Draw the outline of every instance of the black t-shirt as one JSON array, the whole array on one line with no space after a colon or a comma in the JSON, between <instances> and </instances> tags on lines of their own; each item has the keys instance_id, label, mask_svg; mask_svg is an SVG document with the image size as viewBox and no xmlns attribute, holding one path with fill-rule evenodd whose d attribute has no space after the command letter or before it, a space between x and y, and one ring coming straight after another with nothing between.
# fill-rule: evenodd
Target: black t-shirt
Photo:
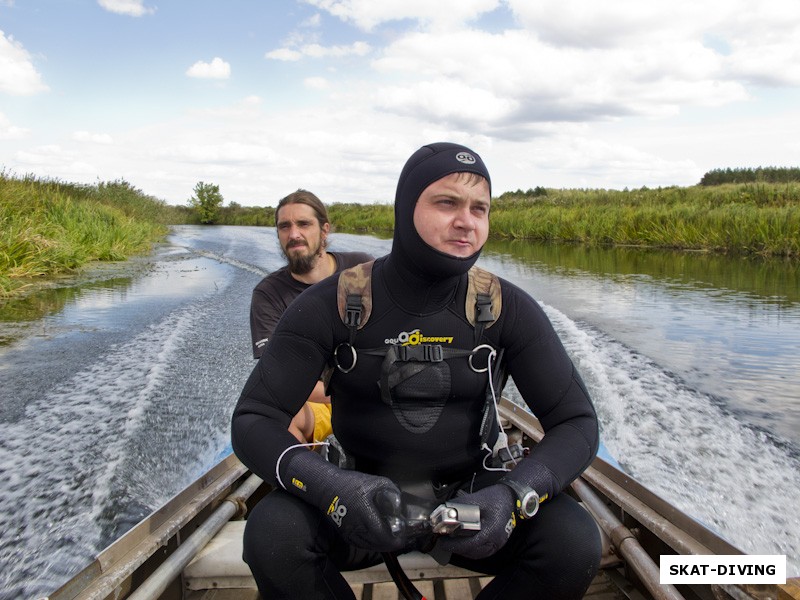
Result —
<instances>
[{"instance_id":1,"label":"black t-shirt","mask_svg":"<svg viewBox=\"0 0 800 600\"><path fill-rule=\"evenodd\" d=\"M288 266L284 266L265 277L253 290L250 313L250 324L254 358L260 357L267 342L284 311L297 296L312 285L301 282L295 279L288 270ZM336 262L336 272L373 259L371 255L361 252L329 252Z\"/></svg>"}]
</instances>

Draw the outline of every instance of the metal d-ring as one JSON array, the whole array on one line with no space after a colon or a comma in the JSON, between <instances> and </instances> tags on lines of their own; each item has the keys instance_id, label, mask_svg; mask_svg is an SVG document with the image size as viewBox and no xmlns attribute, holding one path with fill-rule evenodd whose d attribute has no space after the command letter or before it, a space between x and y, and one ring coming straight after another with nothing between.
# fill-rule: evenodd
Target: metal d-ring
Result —
<instances>
[{"instance_id":1,"label":"metal d-ring","mask_svg":"<svg viewBox=\"0 0 800 600\"><path fill-rule=\"evenodd\" d=\"M477 373L483 373L489 370L490 359L496 356L496 351L493 347L488 344L482 344L473 348L470 354L468 360L469 365L472 370ZM481 349L488 349L489 353L487 359L487 367L480 369L475 368L472 361L474 355Z\"/></svg>"},{"instance_id":2,"label":"metal d-ring","mask_svg":"<svg viewBox=\"0 0 800 600\"><path fill-rule=\"evenodd\" d=\"M342 342L335 348L334 355L336 366L339 371L345 374L351 372L355 368L357 361L357 354L355 348L348 342ZM345 346L349 346L352 354L352 363L350 367L345 369L341 365L338 358L338 352L341 347L347 345Z\"/></svg>"}]
</instances>

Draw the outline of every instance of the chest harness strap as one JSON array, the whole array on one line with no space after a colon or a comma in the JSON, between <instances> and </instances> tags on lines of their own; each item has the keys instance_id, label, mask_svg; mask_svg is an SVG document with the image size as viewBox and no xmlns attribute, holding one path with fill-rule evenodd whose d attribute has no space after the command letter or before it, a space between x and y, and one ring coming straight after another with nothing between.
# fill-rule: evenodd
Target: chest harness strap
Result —
<instances>
[{"instance_id":1,"label":"chest harness strap","mask_svg":"<svg viewBox=\"0 0 800 600\"><path fill-rule=\"evenodd\" d=\"M466 350L447 348L437 344L422 344L418 346L396 346L397 356L394 360L436 362L449 358L468 357L471 368L476 372L485 372L488 368L476 367L473 363L473 357L478 349L489 347L479 345L484 332L496 321L502 309L502 296L499 280L495 275L478 267L472 267L468 273L468 286L465 305L465 313L474 330L474 350ZM374 260L342 271L339 279L337 291L337 304L340 317L349 331L348 341L338 345L334 353L334 364L341 373L349 373L357 364L357 353L354 346L357 331L365 326L371 316L372 308L372 294L371 281ZM387 348L373 348L358 351L366 354L384 356L387 352ZM349 365L342 364L341 358L346 358L348 348L351 360Z\"/></svg>"},{"instance_id":2,"label":"chest harness strap","mask_svg":"<svg viewBox=\"0 0 800 600\"><path fill-rule=\"evenodd\" d=\"M500 282L496 275L477 267L472 267L468 273L468 285L465 304L465 314L474 331L474 348L470 350L443 347L438 344L421 344L412 346L394 345L387 347L356 350L354 344L358 330L366 326L372 311L372 292L371 283L374 260L342 271L339 279L337 293L337 304L340 317L349 331L348 341L339 344L334 353L334 363L337 370L347 374L355 368L359 353L384 357L380 386L383 401L391 405L391 391L401 379L422 369L425 363L436 362L451 358L466 357L472 370L478 373L489 371L485 405L480 430L480 443L482 448L493 442L493 434L500 430L497 418L495 390L501 390L507 376L502 362L503 350L497 351L488 344L480 344L484 332L496 322L502 310L502 298ZM485 366L475 366L473 359L480 354L486 356ZM407 363L401 370L394 370L390 368L396 362Z\"/></svg>"}]
</instances>

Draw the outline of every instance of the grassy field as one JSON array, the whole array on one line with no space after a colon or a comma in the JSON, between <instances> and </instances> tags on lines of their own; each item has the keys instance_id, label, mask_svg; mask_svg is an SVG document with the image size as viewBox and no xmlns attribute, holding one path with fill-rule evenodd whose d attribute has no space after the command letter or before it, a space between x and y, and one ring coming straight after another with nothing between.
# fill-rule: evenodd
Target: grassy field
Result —
<instances>
[{"instance_id":1,"label":"grassy field","mask_svg":"<svg viewBox=\"0 0 800 600\"><path fill-rule=\"evenodd\" d=\"M559 190L538 188L527 192L507 193L493 200L491 212L491 237L498 239L521 239L601 245L627 245L800 258L800 182L782 184L755 183L631 190ZM343 204L330 206L331 219L337 231L356 232L392 232L393 210L392 206L363 206Z\"/></svg>"},{"instance_id":2,"label":"grassy field","mask_svg":"<svg viewBox=\"0 0 800 600\"><path fill-rule=\"evenodd\" d=\"M800 259L800 182L769 183L751 182L635 190L557 189L538 188L504 194L492 200L491 237L498 239L533 240L598 245L622 245L786 257L792 260ZM197 222L193 211L185 206L172 206L145 194L123 181L88 186L30 178L13 178L0 171L0 298L7 297L39 277L75 270L92 261L113 261L149 251L154 243L165 236L168 224ZM360 205L333 202L328 209L336 231L390 236L393 228L393 206L385 204ZM274 208L243 207L235 203L221 209L217 225L274 225Z\"/></svg>"},{"instance_id":3,"label":"grassy field","mask_svg":"<svg viewBox=\"0 0 800 600\"><path fill-rule=\"evenodd\" d=\"M119 261L133 255L150 252L153 244L165 236L174 211L163 202L147 196L125 182L100 183L92 187L32 178L15 178L0 172L0 299L23 289L38 278L76 270L92 261Z\"/></svg>"},{"instance_id":4,"label":"grassy field","mask_svg":"<svg viewBox=\"0 0 800 600\"><path fill-rule=\"evenodd\" d=\"M498 200L493 209L492 226L499 237L567 241L594 244L619 244L693 250L800 257L800 183L776 184L752 183L711 186L678 187L625 191L587 190L555 190L534 198L511 195Z\"/></svg>"}]
</instances>

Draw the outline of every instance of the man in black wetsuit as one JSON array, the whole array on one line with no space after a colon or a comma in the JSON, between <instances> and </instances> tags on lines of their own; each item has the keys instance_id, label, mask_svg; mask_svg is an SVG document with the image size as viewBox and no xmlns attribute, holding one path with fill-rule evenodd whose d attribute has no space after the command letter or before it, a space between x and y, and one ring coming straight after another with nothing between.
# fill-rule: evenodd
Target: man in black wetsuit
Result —
<instances>
[{"instance_id":1,"label":"man in black wetsuit","mask_svg":"<svg viewBox=\"0 0 800 600\"><path fill-rule=\"evenodd\" d=\"M599 531L590 516L564 490L592 461L598 446L598 421L587 391L547 317L531 296L501 278L502 307L494 322L477 335L467 316L468 270L474 265L488 236L491 193L489 173L477 153L457 144L437 143L420 148L409 159L400 175L395 199L395 232L391 254L374 261L371 278L371 316L353 338L337 310L337 275L315 286L290 306L244 388L232 419L232 444L241 461L276 487L251 511L245 533L244 554L264 598L354 598L340 572L375 564L387 553L430 548L429 535L406 521L407 483L424 481L437 502L448 498L480 508L480 531L470 536L440 536L434 549L437 556L450 554L450 563L495 576L478 598L581 598L596 572L600 554ZM545 438L509 472L491 470L492 440L482 444L481 431L487 388L487 345L497 354L525 401L544 426ZM326 364L336 364L329 383L337 439L354 461L355 469L342 469L296 443L286 429ZM538 512L532 514L526 501L539 496ZM456 353L478 348L472 359ZM418 360L404 362L406 354Z\"/></svg>"},{"instance_id":2,"label":"man in black wetsuit","mask_svg":"<svg viewBox=\"0 0 800 600\"><path fill-rule=\"evenodd\" d=\"M361 252L327 252L327 242L331 227L326 208L316 195L306 190L301 189L280 200L274 213L279 244L288 264L264 277L253 290L250 311L250 323L254 358L259 359L285 308L307 288L334 273L373 259L371 255ZM331 433L331 420L330 399L326 396L323 384L319 382L289 426L290 431L301 441L323 440Z\"/></svg>"}]
</instances>

